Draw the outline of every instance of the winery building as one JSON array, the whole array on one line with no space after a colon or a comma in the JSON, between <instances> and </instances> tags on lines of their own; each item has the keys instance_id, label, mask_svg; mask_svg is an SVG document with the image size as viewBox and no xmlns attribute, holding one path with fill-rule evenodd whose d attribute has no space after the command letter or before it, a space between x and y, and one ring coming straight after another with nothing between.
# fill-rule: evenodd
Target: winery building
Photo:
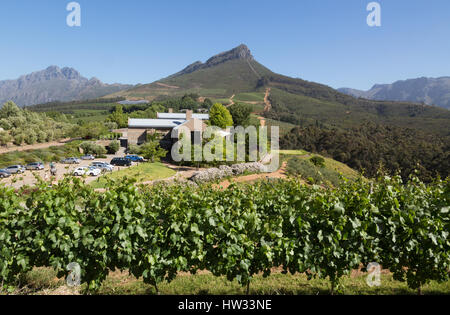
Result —
<instances>
[{"instance_id":1,"label":"winery building","mask_svg":"<svg viewBox=\"0 0 450 315\"><path fill-rule=\"evenodd\" d=\"M175 138L172 138L172 130L178 131L182 127L188 128L192 134L199 133L203 133L207 127L204 121L209 120L209 114L195 114L189 110L185 113L174 113L171 109L168 113L157 113L157 119L129 119L128 123L127 138L128 145L132 144L137 145L145 143L148 134L160 133L162 138L161 145L167 147L171 146L173 142L177 140L179 134L175 133Z\"/></svg>"}]
</instances>

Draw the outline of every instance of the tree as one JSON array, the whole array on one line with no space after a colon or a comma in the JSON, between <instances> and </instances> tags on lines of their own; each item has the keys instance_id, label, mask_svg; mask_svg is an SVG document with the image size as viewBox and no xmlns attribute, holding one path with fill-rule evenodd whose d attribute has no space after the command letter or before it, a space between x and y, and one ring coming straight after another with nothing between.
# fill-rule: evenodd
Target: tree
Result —
<instances>
[{"instance_id":1,"label":"tree","mask_svg":"<svg viewBox=\"0 0 450 315\"><path fill-rule=\"evenodd\" d=\"M126 128L128 125L128 116L123 112L123 108L120 104L115 107L115 111L108 116L107 121L108 122L115 122L118 126L120 128Z\"/></svg>"},{"instance_id":2,"label":"tree","mask_svg":"<svg viewBox=\"0 0 450 315\"><path fill-rule=\"evenodd\" d=\"M105 122L104 124L107 129L111 132L115 129L116 129L118 128L118 124L115 122Z\"/></svg>"},{"instance_id":3,"label":"tree","mask_svg":"<svg viewBox=\"0 0 450 315\"><path fill-rule=\"evenodd\" d=\"M118 141L112 141L107 148L108 154L115 154L119 151L120 147L120 142Z\"/></svg>"},{"instance_id":4,"label":"tree","mask_svg":"<svg viewBox=\"0 0 450 315\"><path fill-rule=\"evenodd\" d=\"M130 154L140 154L140 147L138 145L134 144L129 144L128 147L127 153Z\"/></svg>"},{"instance_id":5,"label":"tree","mask_svg":"<svg viewBox=\"0 0 450 315\"><path fill-rule=\"evenodd\" d=\"M18 146L22 145L25 140L25 135L23 133L19 133L15 135L14 136L13 141L15 145L19 145Z\"/></svg>"},{"instance_id":6,"label":"tree","mask_svg":"<svg viewBox=\"0 0 450 315\"><path fill-rule=\"evenodd\" d=\"M80 136L85 139L97 139L101 136L106 134L109 132L107 128L103 123L99 122L92 122L84 124L79 128L78 132L81 133L76 136L80 137Z\"/></svg>"},{"instance_id":7,"label":"tree","mask_svg":"<svg viewBox=\"0 0 450 315\"><path fill-rule=\"evenodd\" d=\"M35 144L36 143L38 138L36 132L33 131L35 130L30 130L26 133L25 138L25 142L29 145Z\"/></svg>"},{"instance_id":8,"label":"tree","mask_svg":"<svg viewBox=\"0 0 450 315\"><path fill-rule=\"evenodd\" d=\"M0 145L5 146L7 146L10 141L11 143L12 138L9 134L8 132L2 131L0 133Z\"/></svg>"},{"instance_id":9,"label":"tree","mask_svg":"<svg viewBox=\"0 0 450 315\"><path fill-rule=\"evenodd\" d=\"M145 144L141 146L140 150L140 154L146 159L150 160L153 163L160 160L160 158L164 157L167 155L167 151L160 147L159 143L155 141L153 141Z\"/></svg>"},{"instance_id":10,"label":"tree","mask_svg":"<svg viewBox=\"0 0 450 315\"><path fill-rule=\"evenodd\" d=\"M14 102L10 101L7 101L0 110L0 118L8 118L18 116L21 114L21 110Z\"/></svg>"},{"instance_id":11,"label":"tree","mask_svg":"<svg viewBox=\"0 0 450 315\"><path fill-rule=\"evenodd\" d=\"M239 103L236 103L229 107L229 111L232 117L235 126L240 126L247 127L250 123L250 115L252 111L252 107L248 105Z\"/></svg>"},{"instance_id":12,"label":"tree","mask_svg":"<svg viewBox=\"0 0 450 315\"><path fill-rule=\"evenodd\" d=\"M83 150L84 154L93 154L97 156L101 156L105 155L107 151L106 150L103 146L98 145L93 142L83 142L80 146L81 149Z\"/></svg>"},{"instance_id":13,"label":"tree","mask_svg":"<svg viewBox=\"0 0 450 315\"><path fill-rule=\"evenodd\" d=\"M210 112L210 121L213 126L216 126L220 128L225 129L228 127L232 127L233 125L233 119L230 113L226 107L219 103L216 103L211 107Z\"/></svg>"},{"instance_id":14,"label":"tree","mask_svg":"<svg viewBox=\"0 0 450 315\"><path fill-rule=\"evenodd\" d=\"M212 107L213 106L213 102L208 98L206 98L203 103L202 106L202 108L204 108L208 109Z\"/></svg>"}]
</instances>

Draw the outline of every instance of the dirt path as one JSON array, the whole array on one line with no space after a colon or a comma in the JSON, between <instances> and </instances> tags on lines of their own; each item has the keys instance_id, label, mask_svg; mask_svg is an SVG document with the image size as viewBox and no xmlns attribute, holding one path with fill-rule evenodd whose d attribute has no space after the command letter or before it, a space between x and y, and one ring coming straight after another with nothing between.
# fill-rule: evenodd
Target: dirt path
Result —
<instances>
[{"instance_id":1,"label":"dirt path","mask_svg":"<svg viewBox=\"0 0 450 315\"><path fill-rule=\"evenodd\" d=\"M272 105L270 101L269 100L269 99L271 88L267 88L266 91L264 99L265 106L266 105L264 109L264 112L267 112L271 110L272 109Z\"/></svg>"},{"instance_id":2,"label":"dirt path","mask_svg":"<svg viewBox=\"0 0 450 315\"><path fill-rule=\"evenodd\" d=\"M230 97L229 101L231 102L225 107L229 107L235 104L234 100L233 100L235 96L235 94L234 94Z\"/></svg>"},{"instance_id":3,"label":"dirt path","mask_svg":"<svg viewBox=\"0 0 450 315\"><path fill-rule=\"evenodd\" d=\"M63 140L51 142L35 144L33 145L18 146L4 147L0 147L0 154L3 154L11 152L20 151L24 151L41 149L45 149L54 146L62 146L71 141L71 139L63 139Z\"/></svg>"},{"instance_id":4,"label":"dirt path","mask_svg":"<svg viewBox=\"0 0 450 315\"><path fill-rule=\"evenodd\" d=\"M157 82L159 83L155 83L158 85L162 87L174 89L179 89L179 87L177 86L173 86L161 83Z\"/></svg>"},{"instance_id":5,"label":"dirt path","mask_svg":"<svg viewBox=\"0 0 450 315\"><path fill-rule=\"evenodd\" d=\"M287 177L286 172L286 168L287 164L285 161L278 171L271 173L254 174L246 176L238 177L232 179L231 182L228 180L224 181L217 186L220 187L224 189L227 189L231 184L232 183L238 183L253 182L257 180L266 179L283 179Z\"/></svg>"}]
</instances>

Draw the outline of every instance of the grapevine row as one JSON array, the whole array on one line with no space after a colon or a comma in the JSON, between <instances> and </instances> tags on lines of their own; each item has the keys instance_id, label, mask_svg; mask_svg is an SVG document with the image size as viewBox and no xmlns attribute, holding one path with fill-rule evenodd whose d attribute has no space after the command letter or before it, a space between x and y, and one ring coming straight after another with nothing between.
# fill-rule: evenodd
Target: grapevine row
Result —
<instances>
[{"instance_id":1,"label":"grapevine row","mask_svg":"<svg viewBox=\"0 0 450 315\"><path fill-rule=\"evenodd\" d=\"M4 186L0 186L0 283L13 284L18 275L28 272L34 267L53 267L61 277L67 275L66 265L76 262L81 266L81 278L90 290L97 290L111 270L128 270L133 276L157 287L160 282L173 280L179 272L209 271L216 276L226 276L228 280L236 280L244 286L248 286L253 276L262 272L267 277L274 267L281 267L287 273L305 273L310 277L330 278L333 290L337 288L342 277L361 266L375 261L392 272L397 280L406 281L411 288L418 289L431 280L442 282L449 280L450 258L450 180L438 180L432 184L424 184L413 176L406 184L398 177L382 177L372 182L363 179L345 184L333 189L303 185L296 180L267 182L250 185L234 185L224 190L211 186L193 187L181 185L159 185L152 187L136 187L132 181L110 182L105 192L97 192L80 180L67 178L52 188L43 180L35 189L23 188L18 191Z\"/></svg>"}]
</instances>

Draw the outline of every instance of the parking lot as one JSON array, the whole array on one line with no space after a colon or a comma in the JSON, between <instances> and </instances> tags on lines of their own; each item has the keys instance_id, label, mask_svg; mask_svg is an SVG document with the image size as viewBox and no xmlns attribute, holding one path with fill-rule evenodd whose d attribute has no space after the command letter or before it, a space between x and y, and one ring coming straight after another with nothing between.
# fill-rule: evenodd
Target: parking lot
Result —
<instances>
[{"instance_id":1,"label":"parking lot","mask_svg":"<svg viewBox=\"0 0 450 315\"><path fill-rule=\"evenodd\" d=\"M42 178L46 180L50 180L51 176L50 171L50 165L45 163L45 169L40 171L26 171L22 174L13 175L9 178L1 179L0 182L11 186L15 188L19 188L25 185L34 185L36 181L34 174L38 175ZM55 182L59 181L67 174L72 175L75 169L79 167L85 167L89 166L94 162L103 162L110 163L113 158L125 156L125 149L122 147L116 155L107 155L107 158L102 159L98 159L87 161L81 160L81 164L74 164L66 165L68 164L55 163L57 174L55 178ZM86 182L89 183L97 179L99 177L86 177ZM114 166L114 173L127 167L120 167Z\"/></svg>"}]
</instances>

